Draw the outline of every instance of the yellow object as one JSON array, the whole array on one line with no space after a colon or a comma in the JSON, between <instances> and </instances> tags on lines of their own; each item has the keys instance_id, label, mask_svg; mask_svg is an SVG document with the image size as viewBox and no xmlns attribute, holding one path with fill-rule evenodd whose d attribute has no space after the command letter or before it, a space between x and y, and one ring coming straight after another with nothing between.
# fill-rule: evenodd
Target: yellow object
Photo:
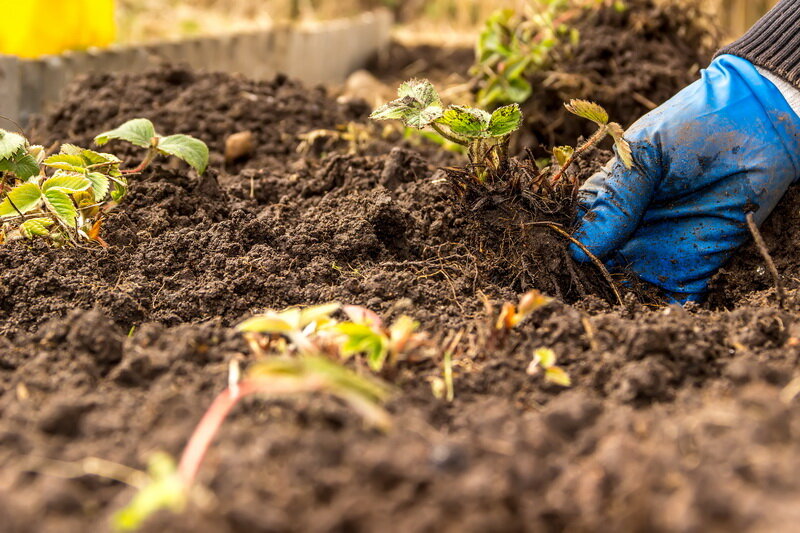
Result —
<instances>
[{"instance_id":1,"label":"yellow object","mask_svg":"<svg viewBox=\"0 0 800 533\"><path fill-rule=\"evenodd\" d=\"M0 33L0 54L7 54L27 58L34 58L46 55L58 54L67 50L78 50L106 46L116 39L116 27L114 17L114 0L0 0L0 11L3 15Z\"/></svg>"}]
</instances>

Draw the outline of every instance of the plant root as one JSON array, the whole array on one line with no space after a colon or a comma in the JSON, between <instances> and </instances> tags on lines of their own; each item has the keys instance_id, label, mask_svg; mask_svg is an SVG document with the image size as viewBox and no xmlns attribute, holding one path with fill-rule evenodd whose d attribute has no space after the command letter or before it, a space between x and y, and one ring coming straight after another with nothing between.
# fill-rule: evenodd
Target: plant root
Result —
<instances>
[{"instance_id":1,"label":"plant root","mask_svg":"<svg viewBox=\"0 0 800 533\"><path fill-rule=\"evenodd\" d=\"M565 237L577 246L586 254L599 270L607 282L614 293L620 305L624 305L623 300L616 283L602 262L581 243L566 231L558 224L550 222L532 222L525 225L530 226L538 226L547 227Z\"/></svg>"},{"instance_id":2,"label":"plant root","mask_svg":"<svg viewBox=\"0 0 800 533\"><path fill-rule=\"evenodd\" d=\"M765 242L754 220L752 211L746 214L747 224L756 246L765 262L773 280L775 286L779 309L783 309L785 305L785 291L783 281L768 250Z\"/></svg>"}]
</instances>

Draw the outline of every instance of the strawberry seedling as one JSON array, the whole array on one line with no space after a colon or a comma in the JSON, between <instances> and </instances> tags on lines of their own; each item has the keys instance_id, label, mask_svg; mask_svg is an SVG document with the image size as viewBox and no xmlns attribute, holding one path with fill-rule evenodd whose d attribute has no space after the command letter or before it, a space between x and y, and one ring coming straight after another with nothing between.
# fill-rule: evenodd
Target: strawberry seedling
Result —
<instances>
[{"instance_id":1,"label":"strawberry seedling","mask_svg":"<svg viewBox=\"0 0 800 533\"><path fill-rule=\"evenodd\" d=\"M427 80L414 79L403 83L398 90L398 98L375 110L370 117L376 120L387 120L394 119L402 121L406 126L418 129L430 128L449 141L467 148L471 168L477 181L484 182L505 168L508 158L508 147L510 135L520 127L522 120L522 115L517 104L502 107L491 113L480 109L456 105L444 106L438 93L432 84Z\"/></svg>"},{"instance_id":2,"label":"strawberry seedling","mask_svg":"<svg viewBox=\"0 0 800 533\"><path fill-rule=\"evenodd\" d=\"M104 244L98 235L104 206L121 199L127 190L127 184L119 168L121 161L111 154L101 153L66 144L62 146L60 153L46 158L42 147L29 145L25 138L17 134L0 130L0 170L3 174L0 192L0 218L3 222L2 240L12 240L25 238L46 237L59 244L79 239L94 241ZM49 176L46 170L53 170Z\"/></svg>"},{"instance_id":3,"label":"strawberry seedling","mask_svg":"<svg viewBox=\"0 0 800 533\"><path fill-rule=\"evenodd\" d=\"M564 387L568 387L572 385L572 380L566 371L562 368L556 365L557 356L553 350L548 348L540 348L535 351L533 358L527 369L527 374L534 376L543 373L545 381Z\"/></svg>"},{"instance_id":4,"label":"strawberry seedling","mask_svg":"<svg viewBox=\"0 0 800 533\"><path fill-rule=\"evenodd\" d=\"M97 135L94 140L97 145L102 146L114 139L123 140L140 147L146 148L147 152L143 160L137 167L125 173L138 173L144 170L160 155L177 157L187 163L201 175L207 167L209 158L209 150L205 143L191 136L180 134L165 136L156 133L153 123L149 120L144 118L137 118L126 122L117 128Z\"/></svg>"}]
</instances>

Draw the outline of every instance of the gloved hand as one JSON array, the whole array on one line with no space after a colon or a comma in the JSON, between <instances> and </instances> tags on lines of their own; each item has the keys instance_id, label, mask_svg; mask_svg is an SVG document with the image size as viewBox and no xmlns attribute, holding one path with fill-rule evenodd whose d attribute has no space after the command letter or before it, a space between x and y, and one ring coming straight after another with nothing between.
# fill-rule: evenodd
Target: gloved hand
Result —
<instances>
[{"instance_id":1,"label":"gloved hand","mask_svg":"<svg viewBox=\"0 0 800 533\"><path fill-rule=\"evenodd\" d=\"M668 296L679 302L700 300L707 290L708 281L715 273L750 236L745 217L752 210L756 224L761 224L775 207L788 188L800 175L800 120L779 90L748 61L732 55L721 55L703 73L702 78L635 123L624 135L632 147L635 162L634 169L627 169L615 158L582 187L579 199L580 206L575 237L613 270L629 269L643 279L663 289ZM588 261L586 254L573 244L571 251L575 260Z\"/></svg>"}]
</instances>

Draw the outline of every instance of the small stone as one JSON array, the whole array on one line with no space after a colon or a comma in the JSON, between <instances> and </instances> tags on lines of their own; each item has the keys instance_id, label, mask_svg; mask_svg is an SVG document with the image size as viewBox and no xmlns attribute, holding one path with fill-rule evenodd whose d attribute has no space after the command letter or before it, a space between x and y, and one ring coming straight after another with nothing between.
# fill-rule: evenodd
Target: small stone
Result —
<instances>
[{"instance_id":1,"label":"small stone","mask_svg":"<svg viewBox=\"0 0 800 533\"><path fill-rule=\"evenodd\" d=\"M225 142L225 159L226 163L230 163L251 156L255 149L255 141L252 131L246 130L228 136Z\"/></svg>"}]
</instances>

